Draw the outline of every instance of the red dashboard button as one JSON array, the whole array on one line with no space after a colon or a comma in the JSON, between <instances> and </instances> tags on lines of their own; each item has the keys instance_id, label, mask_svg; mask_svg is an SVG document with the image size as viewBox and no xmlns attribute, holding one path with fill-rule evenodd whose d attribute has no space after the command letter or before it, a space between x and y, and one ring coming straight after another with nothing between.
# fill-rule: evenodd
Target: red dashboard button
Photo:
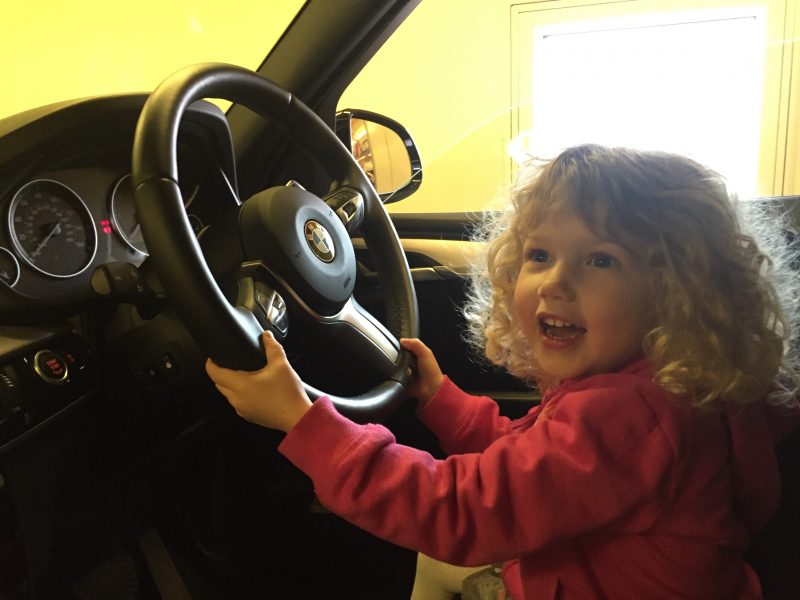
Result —
<instances>
[{"instance_id":1,"label":"red dashboard button","mask_svg":"<svg viewBox=\"0 0 800 600\"><path fill-rule=\"evenodd\" d=\"M68 378L68 364L66 360L58 354L50 350L43 350L35 353L33 364L35 372L47 383L56 384L63 383Z\"/></svg>"}]
</instances>

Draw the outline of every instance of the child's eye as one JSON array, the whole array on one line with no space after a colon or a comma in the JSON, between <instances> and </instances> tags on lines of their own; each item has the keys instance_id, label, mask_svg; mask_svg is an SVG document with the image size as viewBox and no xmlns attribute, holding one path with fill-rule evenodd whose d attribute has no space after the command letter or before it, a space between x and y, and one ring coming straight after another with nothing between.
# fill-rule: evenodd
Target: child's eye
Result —
<instances>
[{"instance_id":1,"label":"child's eye","mask_svg":"<svg viewBox=\"0 0 800 600\"><path fill-rule=\"evenodd\" d=\"M607 254L598 252L591 255L587 261L587 265L598 268L608 268L617 265L618 263L617 259Z\"/></svg>"},{"instance_id":2,"label":"child's eye","mask_svg":"<svg viewBox=\"0 0 800 600\"><path fill-rule=\"evenodd\" d=\"M547 251L542 249L533 249L528 252L528 259L536 263L546 263L549 259L549 255Z\"/></svg>"}]
</instances>

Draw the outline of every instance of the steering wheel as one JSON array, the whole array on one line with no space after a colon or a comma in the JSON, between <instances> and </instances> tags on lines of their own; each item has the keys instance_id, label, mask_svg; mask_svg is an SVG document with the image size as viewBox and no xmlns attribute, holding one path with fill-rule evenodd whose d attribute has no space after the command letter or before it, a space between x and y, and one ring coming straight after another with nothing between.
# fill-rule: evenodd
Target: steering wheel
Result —
<instances>
[{"instance_id":1,"label":"steering wheel","mask_svg":"<svg viewBox=\"0 0 800 600\"><path fill-rule=\"evenodd\" d=\"M260 334L268 327L282 341L295 326L334 341L358 368L370 368L379 384L357 397L340 397L327 393L341 412L359 421L382 419L398 406L411 376L411 355L399 347L398 338L418 336L417 304L409 268L396 231L370 181L331 129L299 99L264 77L234 65L200 64L181 70L164 81L147 100L137 124L133 150L133 181L137 212L148 251L167 298L199 344L217 364L233 369L256 370L266 365ZM211 227L224 242L227 265L233 263L238 281L238 298L230 302L218 285L186 215L179 186L176 148L179 125L185 109L194 101L209 97L231 100L276 123L324 169L332 181L329 193L323 199L296 185L267 188L242 203L236 214ZM362 235L375 265L386 310L386 328L353 298L357 266L349 231ZM306 392L315 399L324 393L306 384Z\"/></svg>"}]
</instances>

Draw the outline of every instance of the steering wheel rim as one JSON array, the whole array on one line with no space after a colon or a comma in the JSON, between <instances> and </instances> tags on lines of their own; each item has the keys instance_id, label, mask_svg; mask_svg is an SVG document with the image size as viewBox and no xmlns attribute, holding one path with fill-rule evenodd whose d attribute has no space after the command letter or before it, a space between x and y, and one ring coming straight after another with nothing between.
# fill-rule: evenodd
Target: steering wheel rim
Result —
<instances>
[{"instance_id":1,"label":"steering wheel rim","mask_svg":"<svg viewBox=\"0 0 800 600\"><path fill-rule=\"evenodd\" d=\"M264 366L265 360L261 339L262 327L252 312L230 304L215 281L185 212L178 183L177 143L179 126L183 113L192 102L209 97L231 100L277 123L290 138L316 159L332 179L331 189L355 189L362 196L364 208L359 230L371 252L379 276L387 314L387 328L393 338L418 336L418 311L410 271L396 231L375 190L348 150L326 124L297 98L274 83L247 69L231 65L209 63L187 67L165 80L146 101L137 125L133 149L133 182L137 211L146 245L167 297L192 335L215 362L229 368L255 370ZM357 420L383 419L402 402L404 389L411 377L412 356L398 346L397 358L392 365L392 372L378 385L356 397L344 397L328 394L340 411ZM324 393L306 384L306 390L313 399Z\"/></svg>"}]
</instances>

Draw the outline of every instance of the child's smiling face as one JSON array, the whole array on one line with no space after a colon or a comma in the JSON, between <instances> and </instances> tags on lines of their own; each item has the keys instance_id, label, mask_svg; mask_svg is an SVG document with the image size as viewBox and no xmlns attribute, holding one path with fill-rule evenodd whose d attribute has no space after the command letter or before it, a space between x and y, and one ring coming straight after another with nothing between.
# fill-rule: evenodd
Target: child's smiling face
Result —
<instances>
[{"instance_id":1,"label":"child's smiling face","mask_svg":"<svg viewBox=\"0 0 800 600\"><path fill-rule=\"evenodd\" d=\"M646 267L630 248L593 231L577 216L567 214L547 217L531 231L523 246L522 264L514 289L514 310L526 338L532 349L539 370L549 378L561 380L614 371L641 353L642 341L650 325L650 285Z\"/></svg>"}]
</instances>

